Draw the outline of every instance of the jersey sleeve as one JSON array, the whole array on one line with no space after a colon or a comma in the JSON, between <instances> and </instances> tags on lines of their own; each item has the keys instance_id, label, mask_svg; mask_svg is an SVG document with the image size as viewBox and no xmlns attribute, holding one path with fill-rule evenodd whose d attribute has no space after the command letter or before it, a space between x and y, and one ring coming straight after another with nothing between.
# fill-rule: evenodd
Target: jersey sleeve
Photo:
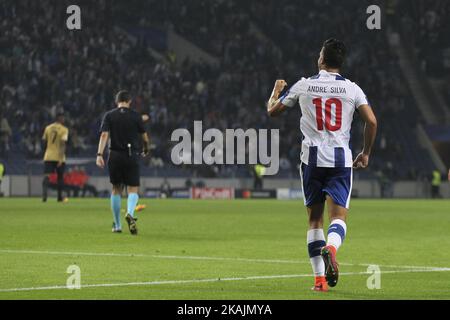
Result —
<instances>
[{"instance_id":1,"label":"jersey sleeve","mask_svg":"<svg viewBox=\"0 0 450 320\"><path fill-rule=\"evenodd\" d=\"M369 105L369 103L367 97L361 88L356 84L355 85L355 105L354 105L357 110L361 105L365 105L365 104Z\"/></svg>"},{"instance_id":2,"label":"jersey sleeve","mask_svg":"<svg viewBox=\"0 0 450 320\"><path fill-rule=\"evenodd\" d=\"M100 132L109 132L110 130L110 120L109 113L106 113L103 118L100 129Z\"/></svg>"},{"instance_id":3,"label":"jersey sleeve","mask_svg":"<svg viewBox=\"0 0 450 320\"><path fill-rule=\"evenodd\" d=\"M66 128L64 128L63 132L62 130L61 140L65 142L69 141L68 140L69 130Z\"/></svg>"},{"instance_id":4,"label":"jersey sleeve","mask_svg":"<svg viewBox=\"0 0 450 320\"><path fill-rule=\"evenodd\" d=\"M48 128L47 126L44 130L43 137L42 135L42 140L43 140L47 141L48 139Z\"/></svg>"},{"instance_id":5,"label":"jersey sleeve","mask_svg":"<svg viewBox=\"0 0 450 320\"><path fill-rule=\"evenodd\" d=\"M294 107L298 102L301 91L302 82L301 80L296 83L289 89L280 97L280 102L284 105L288 107Z\"/></svg>"}]
</instances>

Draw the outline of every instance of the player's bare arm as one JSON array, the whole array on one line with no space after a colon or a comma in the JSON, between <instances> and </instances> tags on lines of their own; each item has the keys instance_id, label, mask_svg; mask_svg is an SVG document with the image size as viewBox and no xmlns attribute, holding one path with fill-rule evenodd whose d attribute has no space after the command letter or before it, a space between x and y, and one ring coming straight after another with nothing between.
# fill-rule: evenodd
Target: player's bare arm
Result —
<instances>
[{"instance_id":1,"label":"player's bare arm","mask_svg":"<svg viewBox=\"0 0 450 320\"><path fill-rule=\"evenodd\" d=\"M279 97L280 94L286 86L287 84L285 80L276 80L275 83L273 90L268 102L267 103L267 111L269 115L269 116L273 117L277 116L283 112L286 108L286 106L281 103Z\"/></svg>"},{"instance_id":2,"label":"player's bare arm","mask_svg":"<svg viewBox=\"0 0 450 320\"><path fill-rule=\"evenodd\" d=\"M143 133L142 135L143 145L143 149L142 156L144 156L144 157L148 155L150 151L150 141L149 137L147 133Z\"/></svg>"},{"instance_id":3,"label":"player's bare arm","mask_svg":"<svg viewBox=\"0 0 450 320\"><path fill-rule=\"evenodd\" d=\"M107 131L103 132L102 131L100 138L98 148L97 156L96 161L96 165L101 168L103 169L105 165L103 154L104 151L109 138L109 132L105 132Z\"/></svg>"},{"instance_id":4,"label":"player's bare arm","mask_svg":"<svg viewBox=\"0 0 450 320\"><path fill-rule=\"evenodd\" d=\"M355 168L366 168L369 163L369 159L375 139L377 130L377 120L373 112L372 108L368 105L361 105L358 109L360 115L365 123L364 132L364 146L362 152L358 155L354 161L353 166Z\"/></svg>"}]
</instances>

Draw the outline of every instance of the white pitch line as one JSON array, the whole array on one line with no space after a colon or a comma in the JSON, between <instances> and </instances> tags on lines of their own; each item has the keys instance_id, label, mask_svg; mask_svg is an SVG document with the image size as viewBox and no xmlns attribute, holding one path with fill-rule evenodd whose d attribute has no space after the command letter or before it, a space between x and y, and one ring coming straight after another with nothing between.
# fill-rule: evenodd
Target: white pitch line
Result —
<instances>
[{"instance_id":1,"label":"white pitch line","mask_svg":"<svg viewBox=\"0 0 450 320\"><path fill-rule=\"evenodd\" d=\"M309 261L292 260L272 259L261 259L245 258L223 257L188 256L164 255L135 254L109 253L76 252L50 251L26 250L0 249L0 253L25 254L33 254L56 255L68 255L75 256L73 255L86 256L101 256L124 257L142 257L162 259L171 259L200 260L223 261L237 261L246 262L269 263L303 264L309 264Z\"/></svg>"},{"instance_id":2,"label":"white pitch line","mask_svg":"<svg viewBox=\"0 0 450 320\"><path fill-rule=\"evenodd\" d=\"M422 266L412 266L404 265L406 266L390 265L382 265L374 264L363 263L359 264L356 265L360 266L367 267L371 265L377 265L381 267L388 268L416 269L419 270L419 269L426 270L438 271L439 270L446 271L450 270L450 268L448 267L442 267Z\"/></svg>"},{"instance_id":3,"label":"white pitch line","mask_svg":"<svg viewBox=\"0 0 450 320\"><path fill-rule=\"evenodd\" d=\"M194 256L186 256L164 255L153 255L152 258L169 259L177 259L196 260L200 260L223 261L230 261L245 262L268 263L292 264L310 264L310 261L291 260L269 259L260 259L246 258L224 257L216 257Z\"/></svg>"},{"instance_id":4,"label":"white pitch line","mask_svg":"<svg viewBox=\"0 0 450 320\"><path fill-rule=\"evenodd\" d=\"M200 283L209 282L232 281L252 280L267 279L289 278L298 277L304 277L311 276L311 274L301 274L297 275L283 275L261 276L240 277L226 278L199 279L181 280L152 281L144 282L115 283L103 284L95 284L81 285L80 288L110 287L135 286L163 285L178 284ZM27 291L42 290L68 289L66 286L49 286L47 287L16 288L6 289L0 289L0 292Z\"/></svg>"},{"instance_id":5,"label":"white pitch line","mask_svg":"<svg viewBox=\"0 0 450 320\"><path fill-rule=\"evenodd\" d=\"M133 254L111 253L103 253L81 252L73 252L53 251L49 251L27 250L18 250L4 249L0 249L0 253L9 253L22 254L20 253L27 254L33 254L56 255L70 255L93 256L102 256L125 257L150 257L149 255L141 254Z\"/></svg>"},{"instance_id":6,"label":"white pitch line","mask_svg":"<svg viewBox=\"0 0 450 320\"><path fill-rule=\"evenodd\" d=\"M194 256L159 255L137 254L108 253L101 253L79 252L46 251L26 250L20 250L0 249L0 253L27 254L35 254L58 255L65 255L96 256L101 256L124 257L142 257L162 259L174 259L197 260L227 261L257 262L262 263L275 263L298 264L309 264L309 261L291 260L267 259L238 258L230 257L216 257Z\"/></svg>"},{"instance_id":7,"label":"white pitch line","mask_svg":"<svg viewBox=\"0 0 450 320\"><path fill-rule=\"evenodd\" d=\"M49 255L92 256L130 257L139 257L159 259L168 259L191 260L220 261L252 262L259 263L268 263L291 264L310 264L309 261L278 259L259 259L247 258L225 257L188 256L166 255L133 254L115 253L104 253L82 252L49 251L27 250L4 249L0 249L0 253L25 254L40 254ZM364 263L344 263L340 262L340 265L345 266L361 266L366 267L370 265L378 265L379 267L405 269L416 269L433 270L441 268L445 269L448 267L422 266L411 266L389 265L381 265L376 263L372 264Z\"/></svg>"},{"instance_id":8,"label":"white pitch line","mask_svg":"<svg viewBox=\"0 0 450 320\"><path fill-rule=\"evenodd\" d=\"M259 276L237 277L203 279L177 280L154 281L140 282L116 283L93 284L81 285L79 289L86 288L113 287L138 286L167 285L176 284L208 283L227 281L238 281L259 280L282 279L309 277L314 276L311 274L292 274L290 275L275 275ZM0 293L11 292L49 290L56 290L65 289L70 290L65 286L60 286L57 285L53 286L49 286L21 288L0 289ZM379 272L382 274L424 272L439 272L450 271L450 268L439 268L435 269L430 269L426 270L422 269L400 270L385 271ZM340 273L340 276L362 275L367 274L373 274L364 270L363 272L356 272Z\"/></svg>"}]
</instances>

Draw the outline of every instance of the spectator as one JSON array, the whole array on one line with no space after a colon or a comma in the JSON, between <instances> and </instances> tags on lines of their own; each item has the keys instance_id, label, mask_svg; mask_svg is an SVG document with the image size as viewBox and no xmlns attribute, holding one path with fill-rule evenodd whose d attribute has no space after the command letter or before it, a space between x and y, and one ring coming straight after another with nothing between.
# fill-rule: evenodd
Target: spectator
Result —
<instances>
[{"instance_id":1,"label":"spectator","mask_svg":"<svg viewBox=\"0 0 450 320\"><path fill-rule=\"evenodd\" d=\"M57 190L58 189L57 174L55 173L51 173L49 176L48 184L48 188L53 190ZM67 186L66 181L67 181L64 176L64 180L63 191L66 192L66 196L63 200L63 201L67 201L67 200L70 196L70 191L74 191L73 190L68 184Z\"/></svg>"},{"instance_id":2,"label":"spectator","mask_svg":"<svg viewBox=\"0 0 450 320\"><path fill-rule=\"evenodd\" d=\"M5 168L4 164L1 161L0 163L0 197L3 197L4 195L2 191L2 181L6 171Z\"/></svg>"},{"instance_id":3,"label":"spectator","mask_svg":"<svg viewBox=\"0 0 450 320\"><path fill-rule=\"evenodd\" d=\"M7 156L8 152L10 148L9 143L10 138L12 134L12 131L8 121L1 113L0 116L0 155Z\"/></svg>"},{"instance_id":4,"label":"spectator","mask_svg":"<svg viewBox=\"0 0 450 320\"><path fill-rule=\"evenodd\" d=\"M366 16L360 13L364 2L353 0L346 1L338 6L324 5L306 0L220 1L149 0L111 1L82 1L84 27L82 33L68 32L63 28L65 16L60 14L71 3L67 0L55 1L5 0L0 3L0 13L3 18L0 28L0 96L4 116L0 128L5 127L6 136L0 132L0 152L8 148L12 137L26 157L35 158L40 156L40 131L61 108L66 111L68 124L73 133L67 147L73 155L87 154L96 144L100 116L113 105L113 93L120 87L129 87L135 97L135 109L150 115L149 124L155 144L154 156L147 164L156 168L171 165L169 138L172 131L178 128L192 129L192 120L203 120L205 126L223 130L227 128L266 128L280 129L280 153L283 157L281 172L298 174L299 150L298 110L291 110L292 116L277 120L266 118L263 107L274 78L283 77L291 84L302 76L313 75L316 71L314 60L321 42L330 36L329 31L352 46L344 73L365 89L381 123L386 123L385 135L399 137L398 142L384 139L381 143L383 151L373 159L374 167L389 158L396 158L394 171L405 177L413 165L401 156L411 149L419 158L423 153L412 140L406 131L397 128L413 128L417 123L417 109L402 78L396 54L390 51L385 31L375 32L353 26L365 24ZM425 65L442 62L432 55L437 45L448 46L448 1L425 2L400 0L394 9L413 21L421 21L427 33L411 32ZM211 55L218 62L214 64L180 58L157 40L166 36L161 30L173 30ZM198 170L201 175L228 175L223 166L211 170ZM357 139L351 142L355 150L361 147L362 128L356 126L353 133ZM165 59L157 61L150 53L155 45ZM308 7L308 14L304 14L304 7ZM416 16L427 11L424 17Z\"/></svg>"},{"instance_id":5,"label":"spectator","mask_svg":"<svg viewBox=\"0 0 450 320\"><path fill-rule=\"evenodd\" d=\"M260 164L256 164L253 168L254 182L254 188L255 190L259 190L263 189L263 178L265 173L266 167Z\"/></svg>"},{"instance_id":6,"label":"spectator","mask_svg":"<svg viewBox=\"0 0 450 320\"><path fill-rule=\"evenodd\" d=\"M431 196L433 199L442 197L440 193L441 177L441 172L438 171L440 170L433 170L432 174L431 187Z\"/></svg>"},{"instance_id":7,"label":"spectator","mask_svg":"<svg viewBox=\"0 0 450 320\"><path fill-rule=\"evenodd\" d=\"M77 168L77 166L74 170L73 174L75 175L75 183L81 188L82 192L82 196L83 198L87 195L85 194L90 194L94 197L98 197L98 192L95 186L92 185L88 183L89 179L89 177L84 168Z\"/></svg>"},{"instance_id":8,"label":"spectator","mask_svg":"<svg viewBox=\"0 0 450 320\"><path fill-rule=\"evenodd\" d=\"M161 197L165 198L170 197L171 193L171 187L167 179L168 178L164 178L162 185L161 183L160 189Z\"/></svg>"},{"instance_id":9,"label":"spectator","mask_svg":"<svg viewBox=\"0 0 450 320\"><path fill-rule=\"evenodd\" d=\"M72 192L73 197L79 197L81 191L81 196L84 197L88 194L90 194L95 197L98 197L98 192L95 186L88 184L89 177L83 168L75 167L73 169L69 169L67 173L64 176L65 189L68 193Z\"/></svg>"}]
</instances>

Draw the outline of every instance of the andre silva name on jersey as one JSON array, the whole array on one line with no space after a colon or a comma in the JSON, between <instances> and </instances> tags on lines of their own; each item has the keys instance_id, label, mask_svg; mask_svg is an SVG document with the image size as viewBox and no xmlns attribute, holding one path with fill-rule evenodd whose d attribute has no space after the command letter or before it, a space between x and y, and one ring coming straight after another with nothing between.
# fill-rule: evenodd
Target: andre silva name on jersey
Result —
<instances>
[{"instance_id":1,"label":"andre silva name on jersey","mask_svg":"<svg viewBox=\"0 0 450 320\"><path fill-rule=\"evenodd\" d=\"M346 94L347 92L345 88L341 87L335 87L321 86L315 85L313 86L309 85L307 91L309 93L322 93L341 94Z\"/></svg>"}]
</instances>

